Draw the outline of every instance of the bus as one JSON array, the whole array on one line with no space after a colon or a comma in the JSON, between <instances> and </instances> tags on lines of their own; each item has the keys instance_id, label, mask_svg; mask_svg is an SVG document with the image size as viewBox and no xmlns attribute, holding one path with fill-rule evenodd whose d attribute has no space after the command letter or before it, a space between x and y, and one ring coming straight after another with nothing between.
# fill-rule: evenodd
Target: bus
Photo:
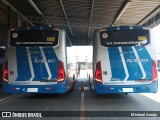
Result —
<instances>
[{"instance_id":1,"label":"bus","mask_svg":"<svg viewBox=\"0 0 160 120\"><path fill-rule=\"evenodd\" d=\"M89 76L91 88L95 93L100 94L125 93L123 94L132 93L153 93L157 92L158 88L158 78L156 62L156 56L154 47L154 43L152 39L150 30L148 28L140 26L115 26L111 27L108 27L104 29L94 31L93 50L93 70L92 75Z\"/></svg>"},{"instance_id":2,"label":"bus","mask_svg":"<svg viewBox=\"0 0 160 120\"><path fill-rule=\"evenodd\" d=\"M72 71L72 77L70 74L68 65L72 63L67 63L66 38L66 32L62 29L55 29L55 30L51 27L20 27L15 29L11 29L9 32L9 38L7 42L5 54L4 70L3 77L3 88L5 93L66 93L73 88L73 85L75 81L75 76Z\"/></svg>"}]
</instances>

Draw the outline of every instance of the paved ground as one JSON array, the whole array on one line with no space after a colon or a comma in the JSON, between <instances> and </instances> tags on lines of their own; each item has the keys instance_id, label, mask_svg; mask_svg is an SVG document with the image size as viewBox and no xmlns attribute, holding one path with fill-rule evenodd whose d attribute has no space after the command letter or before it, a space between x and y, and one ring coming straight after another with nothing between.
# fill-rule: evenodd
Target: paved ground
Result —
<instances>
[{"instance_id":1,"label":"paved ground","mask_svg":"<svg viewBox=\"0 0 160 120\"><path fill-rule=\"evenodd\" d=\"M81 71L81 75L78 79L74 87L74 90L64 95L60 95L40 94L29 94L25 95L19 94L4 94L1 90L0 97L0 111L58 111L57 113L55 112L50 112L52 113L47 112L45 113L51 115L56 114L60 116L65 114L65 116L69 116L73 114L76 117L55 117L53 118L49 117L43 118L41 119L47 120L49 119L62 120L159 120L160 118L146 117L148 118L142 117L122 117L129 114L130 116L130 112L123 112L126 111L154 111L160 111L160 93L152 94L134 94L122 95L124 94L118 95L119 94L111 95L97 95L93 94L89 87L89 82L87 81L85 71ZM85 88L84 92L80 90L82 80L84 83ZM89 111L85 113L85 115L90 117L84 117L84 111ZM10 119L16 119L22 120L22 118L12 118ZM94 116L98 116L99 115L104 116L102 117L96 117ZM116 111L114 112L108 112L106 111ZM117 116L115 117L107 117L109 116ZM23 118L24 119L31 119L31 118ZM79 111L83 111L83 112L80 113ZM67 114L67 111L71 111L69 112ZM35 120L33 117L32 119ZM37 118L35 118L40 119L42 118Z\"/></svg>"}]
</instances>

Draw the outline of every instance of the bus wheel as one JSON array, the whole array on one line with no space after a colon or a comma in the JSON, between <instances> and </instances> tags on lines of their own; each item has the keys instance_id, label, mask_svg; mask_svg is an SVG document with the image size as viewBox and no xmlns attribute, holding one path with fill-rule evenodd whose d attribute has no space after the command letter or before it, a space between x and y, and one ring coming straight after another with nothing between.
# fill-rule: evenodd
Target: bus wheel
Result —
<instances>
[{"instance_id":1,"label":"bus wheel","mask_svg":"<svg viewBox=\"0 0 160 120\"><path fill-rule=\"evenodd\" d=\"M72 91L75 83L75 75L73 75L72 84L72 86L70 91Z\"/></svg>"},{"instance_id":2,"label":"bus wheel","mask_svg":"<svg viewBox=\"0 0 160 120\"><path fill-rule=\"evenodd\" d=\"M75 82L75 75L73 75L73 80L72 78L73 81L73 85Z\"/></svg>"},{"instance_id":3,"label":"bus wheel","mask_svg":"<svg viewBox=\"0 0 160 120\"><path fill-rule=\"evenodd\" d=\"M88 77L90 83L90 74Z\"/></svg>"}]
</instances>

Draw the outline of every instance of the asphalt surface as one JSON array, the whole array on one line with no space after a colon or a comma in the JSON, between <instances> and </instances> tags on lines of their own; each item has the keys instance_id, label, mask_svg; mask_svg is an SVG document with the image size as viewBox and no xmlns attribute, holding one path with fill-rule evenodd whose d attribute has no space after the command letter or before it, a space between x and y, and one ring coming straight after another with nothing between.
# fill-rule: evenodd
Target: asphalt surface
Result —
<instances>
[{"instance_id":1,"label":"asphalt surface","mask_svg":"<svg viewBox=\"0 0 160 120\"><path fill-rule=\"evenodd\" d=\"M147 111L151 111L151 113L156 113L153 111L159 111L160 114L160 92L155 94L130 94L126 95L122 94L106 95L96 95L90 90L89 83L86 78L86 76L85 71L81 71L81 75L77 80L74 87L73 91L70 92L66 94L6 94L2 92L4 91L0 91L0 111L10 111L14 112L19 111L17 112L33 111L38 112L51 111L49 112L45 112L46 114L47 115L52 116L56 115L59 117L53 117L31 118L22 118L18 117L12 118L0 118L1 119L13 119L17 120L28 119L37 120L41 119L48 120L52 119L59 120L160 120L160 117L130 117L131 111L133 111L137 113ZM83 80L84 82L84 91L81 91L81 84ZM81 111L83 112L78 112Z\"/></svg>"}]
</instances>

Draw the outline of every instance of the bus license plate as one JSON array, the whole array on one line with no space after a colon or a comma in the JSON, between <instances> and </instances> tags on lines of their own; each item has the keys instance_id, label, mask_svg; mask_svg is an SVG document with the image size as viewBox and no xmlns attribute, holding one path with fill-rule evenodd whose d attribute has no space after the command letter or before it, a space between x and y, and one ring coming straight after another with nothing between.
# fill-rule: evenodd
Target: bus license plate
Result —
<instances>
[{"instance_id":1,"label":"bus license plate","mask_svg":"<svg viewBox=\"0 0 160 120\"><path fill-rule=\"evenodd\" d=\"M27 88L27 92L38 92L38 88Z\"/></svg>"},{"instance_id":2,"label":"bus license plate","mask_svg":"<svg viewBox=\"0 0 160 120\"><path fill-rule=\"evenodd\" d=\"M122 88L123 92L133 92L133 88L123 88L123 90Z\"/></svg>"}]
</instances>

